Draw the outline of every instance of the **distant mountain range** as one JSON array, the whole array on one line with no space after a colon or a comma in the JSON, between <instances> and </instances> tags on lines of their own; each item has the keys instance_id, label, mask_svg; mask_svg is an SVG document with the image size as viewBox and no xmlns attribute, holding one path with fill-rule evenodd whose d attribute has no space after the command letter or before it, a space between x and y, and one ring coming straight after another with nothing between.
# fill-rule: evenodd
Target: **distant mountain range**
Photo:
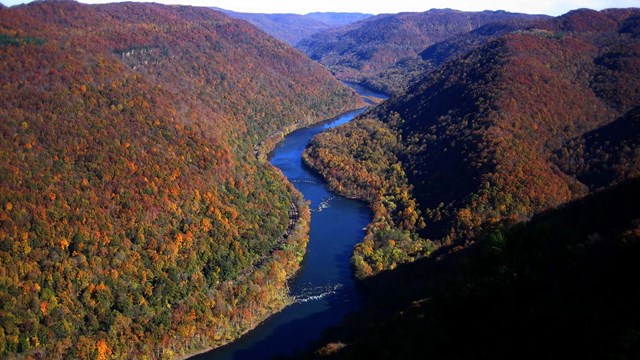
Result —
<instances>
[{"instance_id":1,"label":"distant mountain range","mask_svg":"<svg viewBox=\"0 0 640 360\"><path fill-rule=\"evenodd\" d=\"M323 31L301 41L296 46L312 58L328 67L339 79L360 82L376 77L390 67L399 62L407 62L419 59L418 54L429 46L457 35L464 34L486 24L501 21L521 21L545 18L545 16L518 14L501 11L466 12L447 9L436 9L421 13L382 14L342 27ZM395 87L388 83L386 87L382 86L378 87L379 90L387 90Z\"/></svg>"},{"instance_id":2,"label":"distant mountain range","mask_svg":"<svg viewBox=\"0 0 640 360\"><path fill-rule=\"evenodd\" d=\"M245 20L251 23L267 33L293 46L294 46L301 40L319 32L328 29L342 26L365 19L371 16L370 14L352 13L317 12L304 15L294 14L274 14L244 13L215 8L235 18Z\"/></svg>"}]
</instances>

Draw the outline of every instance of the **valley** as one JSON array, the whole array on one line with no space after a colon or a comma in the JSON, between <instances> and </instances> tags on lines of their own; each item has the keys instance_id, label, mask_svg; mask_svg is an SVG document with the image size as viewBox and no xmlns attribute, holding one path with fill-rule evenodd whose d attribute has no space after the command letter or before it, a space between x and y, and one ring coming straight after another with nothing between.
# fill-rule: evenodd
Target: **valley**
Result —
<instances>
[{"instance_id":1,"label":"valley","mask_svg":"<svg viewBox=\"0 0 640 360\"><path fill-rule=\"evenodd\" d=\"M640 8L578 9L553 16L526 11L433 9L421 12L361 12L249 13L218 8L131 2L91 5L68 0L46 0L0 8L0 357L11 359L185 359L267 359L272 358L337 359L433 358L438 359L566 358L579 357L634 359L640 348L639 289L634 285L639 253L640 99Z\"/></svg>"},{"instance_id":2,"label":"valley","mask_svg":"<svg viewBox=\"0 0 640 360\"><path fill-rule=\"evenodd\" d=\"M328 190L320 177L305 166L301 160L301 155L311 138L321 132L350 121L363 110L343 114L336 118L293 132L277 145L270 155L270 162L282 171L287 178L310 203L311 225L306 253L300 269L290 283L290 292L294 302L282 311L274 315L247 334L231 344L198 356L194 359L243 359L268 358L278 355L292 355L302 350L321 335L326 328L337 325L346 314L359 308L360 300L349 264L353 246L362 240L365 228L370 221L370 211L364 203L339 197Z\"/></svg>"}]
</instances>

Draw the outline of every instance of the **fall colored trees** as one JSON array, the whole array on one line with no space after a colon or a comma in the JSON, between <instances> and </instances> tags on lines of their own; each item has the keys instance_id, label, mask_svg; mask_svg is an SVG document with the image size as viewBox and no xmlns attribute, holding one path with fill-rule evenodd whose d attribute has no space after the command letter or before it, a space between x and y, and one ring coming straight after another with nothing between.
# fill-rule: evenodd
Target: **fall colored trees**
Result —
<instances>
[{"instance_id":1,"label":"fall colored trees","mask_svg":"<svg viewBox=\"0 0 640 360\"><path fill-rule=\"evenodd\" d=\"M302 118L319 120L357 105L357 96L322 68L297 52L248 25L209 9L128 3L91 6L69 1L47 1L0 9L0 273L0 357L22 354L54 358L167 358L230 341L288 301L285 279L296 270L305 244L308 215L300 199L278 171L253 157L253 147L269 134ZM301 208L301 220L284 244L280 241L288 225L291 202Z\"/></svg>"},{"instance_id":2,"label":"fall colored trees","mask_svg":"<svg viewBox=\"0 0 640 360\"><path fill-rule=\"evenodd\" d=\"M540 28L508 33L446 63L424 77L405 92L368 111L351 123L318 136L306 154L307 163L320 171L337 191L370 201L378 219L389 215L390 220L370 227L365 241L356 248L353 259L360 276L365 276L430 253L436 246L465 244L482 229L503 222L512 223L530 218L535 213L560 205L596 189L637 176L638 129L636 125L640 78L638 27L628 26L639 12L633 9L598 11L581 10L537 23Z\"/></svg>"},{"instance_id":3,"label":"fall colored trees","mask_svg":"<svg viewBox=\"0 0 640 360\"><path fill-rule=\"evenodd\" d=\"M296 46L310 57L325 65L341 80L365 83L369 87L388 93L399 94L404 88L414 71L417 75L429 66L429 61L425 62L418 54L429 46L458 35L463 34L489 23L501 21L524 21L545 18L544 16L521 14L498 11L466 12L449 9L433 9L425 12L390 14L380 14L340 28L324 30L300 41Z\"/></svg>"}]
</instances>

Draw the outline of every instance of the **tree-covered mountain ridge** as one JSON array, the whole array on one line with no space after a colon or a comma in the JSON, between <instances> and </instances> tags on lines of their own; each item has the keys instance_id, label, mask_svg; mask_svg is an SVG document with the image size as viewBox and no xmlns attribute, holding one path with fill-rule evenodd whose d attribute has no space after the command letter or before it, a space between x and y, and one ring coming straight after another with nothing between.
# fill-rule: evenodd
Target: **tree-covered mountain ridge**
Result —
<instances>
[{"instance_id":1,"label":"tree-covered mountain ridge","mask_svg":"<svg viewBox=\"0 0 640 360\"><path fill-rule=\"evenodd\" d=\"M361 99L321 66L251 26L210 9L133 3L85 5L70 1L44 1L0 9L0 313L0 357L71 358L168 358L229 342L287 303L286 279L295 272L304 253L309 215L307 207L278 171L253 155L255 146L271 134L292 124L323 119L361 105Z\"/></svg>"},{"instance_id":2,"label":"tree-covered mountain ridge","mask_svg":"<svg viewBox=\"0 0 640 360\"><path fill-rule=\"evenodd\" d=\"M580 10L541 22L537 28L502 35L446 63L417 82L404 93L372 109L351 123L319 135L305 154L305 161L324 175L335 190L371 202L375 215L364 242L356 247L353 260L360 276L367 276L429 254L443 245L463 245L482 229L496 223L526 220L537 212L557 206L595 190L640 175L637 125L640 100L640 42L638 34L639 9L611 9L602 11Z\"/></svg>"},{"instance_id":3,"label":"tree-covered mountain ridge","mask_svg":"<svg viewBox=\"0 0 640 360\"><path fill-rule=\"evenodd\" d=\"M433 9L425 12L390 14L381 14L341 27L325 30L300 41L296 46L310 57L326 66L341 80L361 82L378 90L389 92L398 92L403 86L404 79L410 75L405 73L406 67L415 67L422 68L425 64L418 54L431 45L441 42L455 36L467 33L486 24L502 21L509 21L519 23L546 18L546 16L522 14L499 11L468 12L448 9Z\"/></svg>"}]
</instances>

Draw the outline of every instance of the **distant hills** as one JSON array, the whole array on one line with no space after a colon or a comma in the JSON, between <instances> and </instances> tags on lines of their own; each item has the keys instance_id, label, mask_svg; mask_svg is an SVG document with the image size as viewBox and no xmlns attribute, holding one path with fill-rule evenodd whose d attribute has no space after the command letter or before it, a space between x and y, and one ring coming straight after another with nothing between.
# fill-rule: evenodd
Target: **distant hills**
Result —
<instances>
[{"instance_id":1,"label":"distant hills","mask_svg":"<svg viewBox=\"0 0 640 360\"><path fill-rule=\"evenodd\" d=\"M532 16L489 23L469 32L452 36L443 41L434 44L426 48L415 57L403 59L374 75L363 79L361 83L366 86L391 94L399 94L407 90L410 85L423 77L427 73L435 70L446 62L469 52L475 48L485 44L498 37L510 33L535 28L538 18Z\"/></svg>"},{"instance_id":2,"label":"distant hills","mask_svg":"<svg viewBox=\"0 0 640 360\"><path fill-rule=\"evenodd\" d=\"M335 115L362 104L358 96L324 69L295 50L246 23L207 8L135 3L86 5L71 1L41 1L0 10L0 246L0 357L69 358L169 358L229 342L287 303L286 280L298 268L307 238L309 212L297 194L287 186L281 174L254 157L254 147L275 131ZM290 208L296 203L302 217L287 235Z\"/></svg>"},{"instance_id":3,"label":"distant hills","mask_svg":"<svg viewBox=\"0 0 640 360\"><path fill-rule=\"evenodd\" d=\"M307 17L318 20L329 25L333 27L345 26L346 25L366 19L372 16L371 14L355 13L326 12L325 12L315 12L304 15Z\"/></svg>"},{"instance_id":4,"label":"distant hills","mask_svg":"<svg viewBox=\"0 0 640 360\"><path fill-rule=\"evenodd\" d=\"M321 31L346 25L369 17L372 15L359 13L346 13L320 12L310 13L305 15L293 14L274 14L244 13L215 8L217 10L222 11L234 18L245 20L251 23L267 33L293 46L303 39Z\"/></svg>"},{"instance_id":5,"label":"distant hills","mask_svg":"<svg viewBox=\"0 0 640 360\"><path fill-rule=\"evenodd\" d=\"M466 33L486 24L501 21L529 20L545 18L545 16L539 16L510 13L502 11L466 12L447 9L436 9L421 13L382 14L342 27L323 31L301 41L296 46L315 60L325 65L340 79L359 82L374 78L398 62L409 62L419 60L418 54L429 46L457 35ZM391 80L387 81L381 80L386 85L378 86L379 90L388 90L394 88Z\"/></svg>"}]
</instances>

